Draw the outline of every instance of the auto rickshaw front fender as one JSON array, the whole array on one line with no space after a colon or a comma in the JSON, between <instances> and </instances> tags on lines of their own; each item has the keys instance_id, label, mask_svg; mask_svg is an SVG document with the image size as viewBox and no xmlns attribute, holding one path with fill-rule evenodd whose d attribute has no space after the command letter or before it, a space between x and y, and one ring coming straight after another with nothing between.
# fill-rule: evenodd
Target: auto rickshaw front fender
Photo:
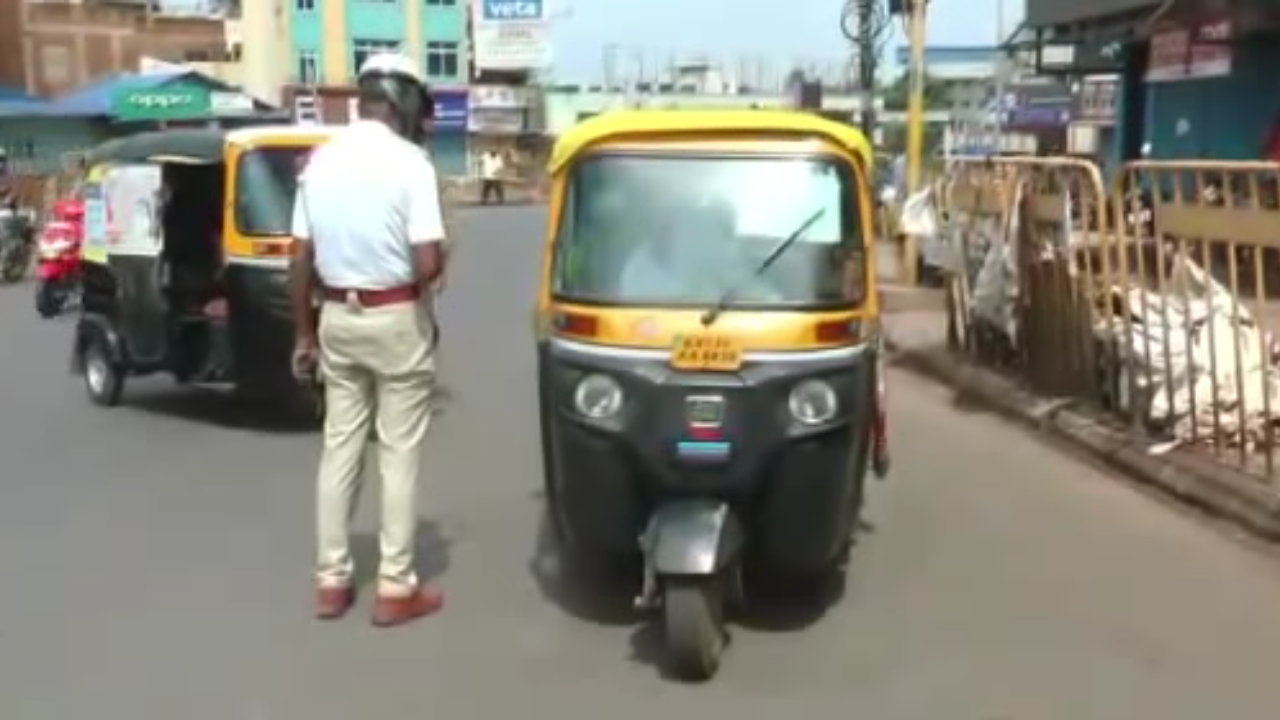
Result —
<instances>
[{"instance_id":1,"label":"auto rickshaw front fender","mask_svg":"<svg viewBox=\"0 0 1280 720\"><path fill-rule=\"evenodd\" d=\"M726 503L712 500L692 499L669 502L659 506L650 519L641 542L648 564L657 575L705 576L717 573L736 559L743 547L744 532L740 521Z\"/></svg>"},{"instance_id":2,"label":"auto rickshaw front fender","mask_svg":"<svg viewBox=\"0 0 1280 720\"><path fill-rule=\"evenodd\" d=\"M75 343L73 357L73 371L82 371L85 351L91 343L98 342L103 344L107 349L113 362L123 364L125 360L123 343L122 339L110 320L101 314L93 313L86 313L78 320L75 333Z\"/></svg>"}]
</instances>

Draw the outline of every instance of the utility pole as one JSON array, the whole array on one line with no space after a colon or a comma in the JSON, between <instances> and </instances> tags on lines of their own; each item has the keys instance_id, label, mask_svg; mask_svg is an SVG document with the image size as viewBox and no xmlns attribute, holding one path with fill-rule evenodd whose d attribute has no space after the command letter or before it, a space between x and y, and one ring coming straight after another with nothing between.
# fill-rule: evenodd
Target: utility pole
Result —
<instances>
[{"instance_id":1,"label":"utility pole","mask_svg":"<svg viewBox=\"0 0 1280 720\"><path fill-rule=\"evenodd\" d=\"M851 45L851 70L856 67L856 77L850 78L857 87L860 113L859 123L868 140L874 142L876 126L875 103L875 83L881 32L884 25L879 4L888 0L845 0L841 18L841 31Z\"/></svg>"},{"instance_id":2,"label":"utility pole","mask_svg":"<svg viewBox=\"0 0 1280 720\"><path fill-rule=\"evenodd\" d=\"M619 46L615 43L607 43L602 50L602 77L604 88L606 93L613 92L617 85L617 61L619 50Z\"/></svg>"},{"instance_id":3,"label":"utility pole","mask_svg":"<svg viewBox=\"0 0 1280 720\"><path fill-rule=\"evenodd\" d=\"M861 116L860 121L863 132L870 142L875 142L877 122L875 109L877 57L878 51L876 33L876 0L858 0L858 55L859 83L861 88L860 101Z\"/></svg>"},{"instance_id":4,"label":"utility pole","mask_svg":"<svg viewBox=\"0 0 1280 720\"><path fill-rule=\"evenodd\" d=\"M926 76L925 57L927 10L927 0L906 0L909 5L908 33L910 46L909 89L907 141L907 198L920 191L923 182L922 171L924 148L924 101ZM918 284L919 252L917 237L906 236L903 249L903 268L908 284L913 285Z\"/></svg>"},{"instance_id":5,"label":"utility pole","mask_svg":"<svg viewBox=\"0 0 1280 720\"><path fill-rule=\"evenodd\" d=\"M994 142L996 151L1003 150L1005 93L1011 64L1004 50L1005 6L1004 0L996 0L995 25L995 36L996 56L994 65L995 77L995 101L994 106L996 115L994 124L996 132Z\"/></svg>"}]
</instances>

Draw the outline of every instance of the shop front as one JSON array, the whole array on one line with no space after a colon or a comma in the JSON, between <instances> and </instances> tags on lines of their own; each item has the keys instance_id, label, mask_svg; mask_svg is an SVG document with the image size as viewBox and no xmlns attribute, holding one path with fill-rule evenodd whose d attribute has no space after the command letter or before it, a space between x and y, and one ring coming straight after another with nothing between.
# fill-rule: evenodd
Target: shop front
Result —
<instances>
[{"instance_id":1,"label":"shop front","mask_svg":"<svg viewBox=\"0 0 1280 720\"><path fill-rule=\"evenodd\" d=\"M436 113L433 133L429 142L430 148L439 173L446 176L465 176L468 171L468 88L432 88L436 104Z\"/></svg>"},{"instance_id":2,"label":"shop front","mask_svg":"<svg viewBox=\"0 0 1280 720\"><path fill-rule=\"evenodd\" d=\"M468 132L473 138L478 153L493 148L505 153L514 150L520 137L532 131L530 120L531 94L526 87L494 85L476 85L471 89Z\"/></svg>"},{"instance_id":3,"label":"shop front","mask_svg":"<svg viewBox=\"0 0 1280 720\"><path fill-rule=\"evenodd\" d=\"M1073 4L1050 0L1028 0L1025 24L1011 44L1019 49L1033 49L1037 68L1048 73L1051 59L1055 71L1078 78L1103 71L1118 76L1110 159L1124 161L1141 157L1168 158L1256 159L1265 154L1267 142L1280 118L1280 94L1275 93L1275 68L1280 66L1280 6L1270 0L1234 0L1228 3L1205 0L1181 0L1175 3L1152 0L1085 0Z\"/></svg>"},{"instance_id":4,"label":"shop front","mask_svg":"<svg viewBox=\"0 0 1280 720\"><path fill-rule=\"evenodd\" d=\"M541 111L536 90L527 86L481 85L472 87L468 130L474 156L492 149L509 159L513 172L526 175L540 169L545 159L547 144L542 134Z\"/></svg>"},{"instance_id":5,"label":"shop front","mask_svg":"<svg viewBox=\"0 0 1280 720\"><path fill-rule=\"evenodd\" d=\"M1145 87L1143 128L1146 150L1155 158L1175 158L1260 159L1265 153L1268 138L1280 114L1280 94L1276 93L1275 67L1280 67L1280 45L1272 32L1245 37L1232 20L1220 19L1162 28L1150 37L1143 79Z\"/></svg>"},{"instance_id":6,"label":"shop front","mask_svg":"<svg viewBox=\"0 0 1280 720\"><path fill-rule=\"evenodd\" d=\"M1072 87L1072 118L1067 145L1069 153L1091 157L1107 169L1114 167L1117 162L1115 130L1119 91L1119 77L1115 75L1085 77L1075 82Z\"/></svg>"},{"instance_id":7,"label":"shop front","mask_svg":"<svg viewBox=\"0 0 1280 720\"><path fill-rule=\"evenodd\" d=\"M1068 152L1068 130L1072 116L1072 95L1069 86L1057 81L1045 80L1040 82L1017 83L1009 86L1003 99L1000 122L1005 135L1022 136L1030 142L1024 144L1039 154L1058 154Z\"/></svg>"},{"instance_id":8,"label":"shop front","mask_svg":"<svg viewBox=\"0 0 1280 720\"><path fill-rule=\"evenodd\" d=\"M436 113L433 131L428 144L438 170L444 176L466 175L468 166L468 89L464 87L436 87L431 90L436 103ZM356 87L350 86L318 86L314 87L286 86L281 90L287 106L291 107L294 121L303 124L345 125L359 118Z\"/></svg>"}]
</instances>

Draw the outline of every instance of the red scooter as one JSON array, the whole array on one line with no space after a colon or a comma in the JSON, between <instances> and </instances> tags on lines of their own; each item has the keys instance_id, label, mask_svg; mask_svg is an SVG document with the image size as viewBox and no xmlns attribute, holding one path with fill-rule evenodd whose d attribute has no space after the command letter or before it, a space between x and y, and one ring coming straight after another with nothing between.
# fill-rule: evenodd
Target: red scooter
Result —
<instances>
[{"instance_id":1,"label":"red scooter","mask_svg":"<svg viewBox=\"0 0 1280 720\"><path fill-rule=\"evenodd\" d=\"M79 290L81 278L81 245L83 241L83 202L76 200L63 200L55 203L51 219L41 231L37 244L38 261L36 270L37 280L35 302L37 312L41 317L50 318L58 316Z\"/></svg>"}]
</instances>

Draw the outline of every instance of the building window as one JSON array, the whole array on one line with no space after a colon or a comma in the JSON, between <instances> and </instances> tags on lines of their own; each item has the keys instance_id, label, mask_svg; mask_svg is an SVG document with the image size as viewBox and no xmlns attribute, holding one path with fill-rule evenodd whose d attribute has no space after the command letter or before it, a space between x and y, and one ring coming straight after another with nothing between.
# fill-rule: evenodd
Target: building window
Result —
<instances>
[{"instance_id":1,"label":"building window","mask_svg":"<svg viewBox=\"0 0 1280 720\"><path fill-rule=\"evenodd\" d=\"M319 83L319 62L317 52L312 50L306 50L298 52L297 63L297 70L299 82L304 85L313 85Z\"/></svg>"},{"instance_id":2,"label":"building window","mask_svg":"<svg viewBox=\"0 0 1280 720\"><path fill-rule=\"evenodd\" d=\"M303 12L310 12L316 9L317 0L295 0L295 6L298 11Z\"/></svg>"},{"instance_id":3,"label":"building window","mask_svg":"<svg viewBox=\"0 0 1280 720\"><path fill-rule=\"evenodd\" d=\"M426 4L429 6L452 7L457 5L457 0L426 0Z\"/></svg>"},{"instance_id":4,"label":"building window","mask_svg":"<svg viewBox=\"0 0 1280 720\"><path fill-rule=\"evenodd\" d=\"M383 40L354 39L352 43L353 51L353 69L357 74L370 56L382 53L398 52L401 46L397 41Z\"/></svg>"},{"instance_id":5,"label":"building window","mask_svg":"<svg viewBox=\"0 0 1280 720\"><path fill-rule=\"evenodd\" d=\"M431 78L455 78L459 76L459 44L455 42L428 42L426 54L427 76Z\"/></svg>"}]
</instances>

